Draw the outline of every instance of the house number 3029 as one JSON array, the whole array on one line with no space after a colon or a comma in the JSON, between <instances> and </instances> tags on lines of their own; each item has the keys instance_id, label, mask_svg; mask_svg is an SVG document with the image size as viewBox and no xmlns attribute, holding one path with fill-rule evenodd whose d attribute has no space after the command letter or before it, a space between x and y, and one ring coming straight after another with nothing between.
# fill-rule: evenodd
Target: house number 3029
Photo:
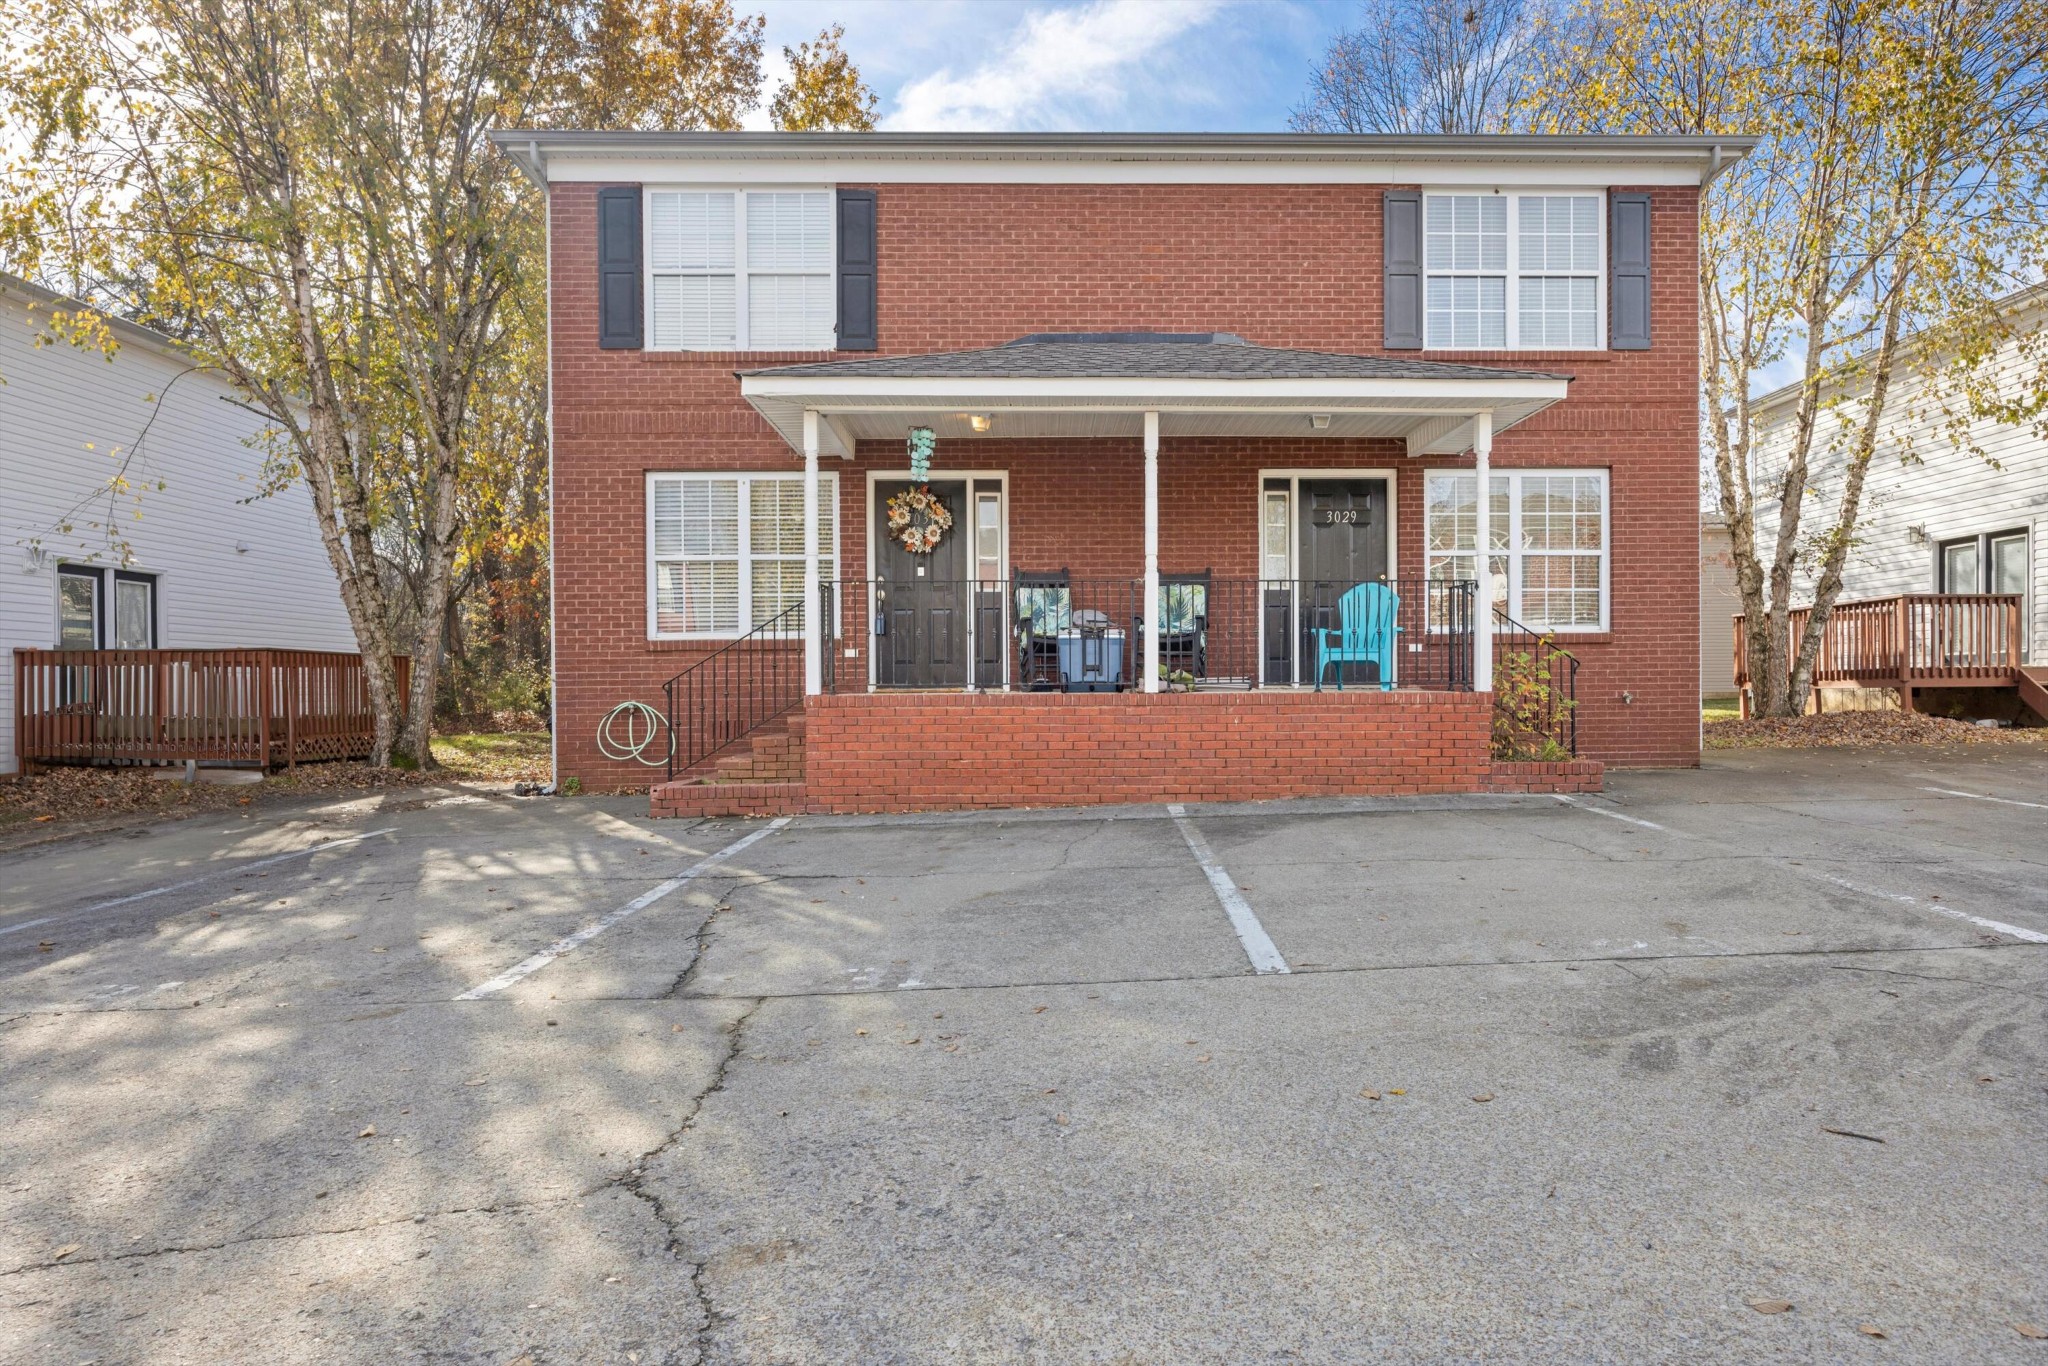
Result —
<instances>
[{"instance_id":1,"label":"house number 3029","mask_svg":"<svg viewBox=\"0 0 2048 1366\"><path fill-rule=\"evenodd\" d=\"M1315 515L1316 524L1326 526L1357 524L1359 517L1357 509L1318 509Z\"/></svg>"}]
</instances>

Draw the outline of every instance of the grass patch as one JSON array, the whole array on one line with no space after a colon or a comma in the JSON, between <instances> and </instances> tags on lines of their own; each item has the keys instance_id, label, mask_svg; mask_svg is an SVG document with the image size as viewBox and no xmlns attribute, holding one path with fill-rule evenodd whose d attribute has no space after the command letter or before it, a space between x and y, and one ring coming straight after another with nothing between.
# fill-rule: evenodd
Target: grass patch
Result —
<instances>
[{"instance_id":1,"label":"grass patch","mask_svg":"<svg viewBox=\"0 0 2048 1366\"><path fill-rule=\"evenodd\" d=\"M1704 699L1702 709L1702 720L1708 724L1723 721L1740 719L1740 701L1733 697L1712 697Z\"/></svg>"}]
</instances>

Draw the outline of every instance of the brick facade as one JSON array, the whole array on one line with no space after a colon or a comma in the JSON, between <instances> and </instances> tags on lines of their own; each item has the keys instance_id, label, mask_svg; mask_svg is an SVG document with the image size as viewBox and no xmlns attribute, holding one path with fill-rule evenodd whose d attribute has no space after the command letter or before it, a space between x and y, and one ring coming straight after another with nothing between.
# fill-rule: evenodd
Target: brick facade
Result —
<instances>
[{"instance_id":1,"label":"brick facade","mask_svg":"<svg viewBox=\"0 0 2048 1366\"><path fill-rule=\"evenodd\" d=\"M1380 351L1380 186L940 185L878 183L879 325L883 353L993 346L1030 332L1128 329L1236 332L1255 344L1371 354ZM646 788L650 770L605 762L594 748L598 718L623 699L660 702L660 684L713 646L648 640L645 474L673 470L795 470L802 462L741 399L734 370L819 359L816 354L601 351L596 346L595 184L557 183L551 189L556 704L560 773L595 789ZM1580 750L1612 764L1694 764L1699 757L1697 533L1697 191L1684 187L1654 189L1654 348L1643 352L1423 352L1438 359L1570 375L1570 398L1496 438L1494 467L1603 467L1611 470L1611 629L1568 642L1580 659ZM1162 568L1257 576L1257 480L1260 469L1392 469L1396 477L1397 576L1422 575L1422 471L1457 459L1408 459L1399 443L1307 440L1168 440L1161 452ZM1141 454L1136 440L986 441L942 443L933 468L1007 471L1011 566L1120 577L1141 573ZM826 461L839 476L842 574L867 575L868 472L902 468L900 446L864 443L853 462ZM1181 709L1183 735L1199 695L1147 704ZM943 700L927 694L896 705L928 708ZM836 661L865 677L866 660Z\"/></svg>"}]
</instances>

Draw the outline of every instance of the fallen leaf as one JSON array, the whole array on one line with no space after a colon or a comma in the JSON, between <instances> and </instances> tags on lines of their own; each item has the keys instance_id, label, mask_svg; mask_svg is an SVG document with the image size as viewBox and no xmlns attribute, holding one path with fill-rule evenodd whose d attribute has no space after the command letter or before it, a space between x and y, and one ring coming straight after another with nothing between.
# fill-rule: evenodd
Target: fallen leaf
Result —
<instances>
[{"instance_id":1,"label":"fallen leaf","mask_svg":"<svg viewBox=\"0 0 2048 1366\"><path fill-rule=\"evenodd\" d=\"M907 1040L903 1041L905 1046L916 1045L921 1043L921 1037L914 1037Z\"/></svg>"},{"instance_id":2,"label":"fallen leaf","mask_svg":"<svg viewBox=\"0 0 2048 1366\"><path fill-rule=\"evenodd\" d=\"M1063 1113L1055 1115L1055 1123L1059 1125L1065 1126L1069 1124L1068 1117Z\"/></svg>"},{"instance_id":3,"label":"fallen leaf","mask_svg":"<svg viewBox=\"0 0 2048 1366\"><path fill-rule=\"evenodd\" d=\"M1495 1097L1491 1092L1474 1095L1470 1099L1477 1103L1490 1103Z\"/></svg>"},{"instance_id":4,"label":"fallen leaf","mask_svg":"<svg viewBox=\"0 0 2048 1366\"><path fill-rule=\"evenodd\" d=\"M1045 1005L1039 1005L1034 1008L1032 1013L1036 1014L1043 1013L1049 1008Z\"/></svg>"},{"instance_id":5,"label":"fallen leaf","mask_svg":"<svg viewBox=\"0 0 2048 1366\"><path fill-rule=\"evenodd\" d=\"M54 941L39 941L38 947L40 951L45 953L52 952L56 946Z\"/></svg>"},{"instance_id":6,"label":"fallen leaf","mask_svg":"<svg viewBox=\"0 0 2048 1366\"><path fill-rule=\"evenodd\" d=\"M1791 1302L1779 1299L1751 1299L1745 1302L1758 1314L1773 1315L1791 1311L1794 1307Z\"/></svg>"},{"instance_id":7,"label":"fallen leaf","mask_svg":"<svg viewBox=\"0 0 2048 1366\"><path fill-rule=\"evenodd\" d=\"M54 821L57 818L53 815L42 815L34 818L37 823L46 823Z\"/></svg>"},{"instance_id":8,"label":"fallen leaf","mask_svg":"<svg viewBox=\"0 0 2048 1366\"><path fill-rule=\"evenodd\" d=\"M466 1087L473 1087L487 1084L488 1078L484 1077L479 1077L467 1080L462 1084Z\"/></svg>"},{"instance_id":9,"label":"fallen leaf","mask_svg":"<svg viewBox=\"0 0 2048 1366\"><path fill-rule=\"evenodd\" d=\"M1198 1063L1207 1063L1212 1060L1210 1055L1204 1054L1196 1057L1194 1061Z\"/></svg>"},{"instance_id":10,"label":"fallen leaf","mask_svg":"<svg viewBox=\"0 0 2048 1366\"><path fill-rule=\"evenodd\" d=\"M679 1023L673 1023L671 1029L671 1033L678 1033L683 1032L683 1026Z\"/></svg>"},{"instance_id":11,"label":"fallen leaf","mask_svg":"<svg viewBox=\"0 0 2048 1366\"><path fill-rule=\"evenodd\" d=\"M856 1036L866 1036L869 1031L863 1027L855 1030Z\"/></svg>"},{"instance_id":12,"label":"fallen leaf","mask_svg":"<svg viewBox=\"0 0 2048 1366\"><path fill-rule=\"evenodd\" d=\"M1378 1091L1368 1088L1361 1090L1358 1094L1363 1098L1374 1101L1380 1101L1381 1095Z\"/></svg>"},{"instance_id":13,"label":"fallen leaf","mask_svg":"<svg viewBox=\"0 0 2048 1366\"><path fill-rule=\"evenodd\" d=\"M1388 1091L1387 1094L1394 1096L1405 1096L1406 1093L1404 1089L1395 1088Z\"/></svg>"},{"instance_id":14,"label":"fallen leaf","mask_svg":"<svg viewBox=\"0 0 2048 1366\"><path fill-rule=\"evenodd\" d=\"M358 1135L358 1139L366 1139L376 1136L376 1131L374 1125L368 1125Z\"/></svg>"},{"instance_id":15,"label":"fallen leaf","mask_svg":"<svg viewBox=\"0 0 2048 1366\"><path fill-rule=\"evenodd\" d=\"M1866 1336L1881 1340L1887 1338L1888 1334L1874 1325L1865 1324L1860 1326L1857 1331Z\"/></svg>"},{"instance_id":16,"label":"fallen leaf","mask_svg":"<svg viewBox=\"0 0 2048 1366\"><path fill-rule=\"evenodd\" d=\"M2012 1325L2015 1332L2024 1337L2033 1340L2048 1340L2048 1330L2044 1330L2030 1323L2017 1322Z\"/></svg>"},{"instance_id":17,"label":"fallen leaf","mask_svg":"<svg viewBox=\"0 0 2048 1366\"><path fill-rule=\"evenodd\" d=\"M82 1249L82 1244L76 1243L70 1243L59 1248L51 1254L51 1261L60 1261L76 1253Z\"/></svg>"}]
</instances>

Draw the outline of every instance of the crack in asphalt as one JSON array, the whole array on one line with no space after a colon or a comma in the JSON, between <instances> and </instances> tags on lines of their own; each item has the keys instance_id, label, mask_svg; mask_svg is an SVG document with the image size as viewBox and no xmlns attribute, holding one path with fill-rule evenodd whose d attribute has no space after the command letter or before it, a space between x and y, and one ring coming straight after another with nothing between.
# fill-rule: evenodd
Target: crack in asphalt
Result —
<instances>
[{"instance_id":1,"label":"crack in asphalt","mask_svg":"<svg viewBox=\"0 0 2048 1366\"><path fill-rule=\"evenodd\" d=\"M1656 954L1644 953L1515 959L1429 960L1381 964L1296 966L1290 975L1270 974L1273 983L1292 978L1449 970L1479 971L1552 966L1686 962L1792 961L1797 959L1922 954L2042 951L2048 946L2001 939L1996 942L1909 946L1800 948ZM547 1002L550 1008L575 1004L655 1005L665 1000L717 1002L854 998L925 992L955 992L1185 984L1241 980L1267 982L1269 977L1233 969L1219 972L1106 978L1033 979L1009 981L760 992L570 996ZM30 1009L0 1022L6 1024L33 1017L150 1015L186 1013L205 1007L136 1005L102 1008L59 1006ZM439 996L428 998L358 998L340 1004L351 1010L391 1007L485 1007L520 1004L516 1002L458 1002ZM277 1010L275 1002L217 1002L212 1009L240 1011Z\"/></svg>"},{"instance_id":2,"label":"crack in asphalt","mask_svg":"<svg viewBox=\"0 0 2048 1366\"><path fill-rule=\"evenodd\" d=\"M491 1215L523 1213L567 1204L578 1196L561 1196L543 1200L502 1202L484 1205L450 1207L376 1219L363 1223L338 1227L300 1230L282 1233L239 1236L202 1244L171 1244L153 1248L120 1251L101 1255L71 1256L0 1270L0 1279L41 1271L151 1259L162 1256L211 1252L248 1244L278 1242L363 1233L377 1228L421 1223L440 1218L478 1214Z\"/></svg>"},{"instance_id":3,"label":"crack in asphalt","mask_svg":"<svg viewBox=\"0 0 2048 1366\"><path fill-rule=\"evenodd\" d=\"M1908 972L1899 970L1850 964L1828 965L1837 970L1884 975L1943 983L1971 985L1993 990L2003 991L2035 999L2048 1000L2048 993L1972 978Z\"/></svg>"},{"instance_id":4,"label":"crack in asphalt","mask_svg":"<svg viewBox=\"0 0 2048 1366\"><path fill-rule=\"evenodd\" d=\"M704 1273L710 1259L694 1257L686 1247L680 1217L670 1211L663 1198L646 1184L646 1169L691 1131L709 1098L725 1089L731 1069L740 1055L745 1029L766 1003L766 998L756 998L722 1031L728 1044L715 1065L709 1083L692 1097L679 1124L658 1144L641 1154L626 1171L580 1193L586 1198L609 1188L620 1189L645 1203L669 1237L664 1250L690 1267L689 1283L703 1322L697 1333L697 1361L704 1361L709 1336L722 1320L704 1284Z\"/></svg>"},{"instance_id":5,"label":"crack in asphalt","mask_svg":"<svg viewBox=\"0 0 2048 1366\"><path fill-rule=\"evenodd\" d=\"M719 894L712 910L701 922L692 938L692 952L689 960L675 978L671 985L655 999L668 1000L680 999L684 991L692 984L705 960L713 939L713 931L717 921L733 909L728 899L738 888L736 883Z\"/></svg>"}]
</instances>

